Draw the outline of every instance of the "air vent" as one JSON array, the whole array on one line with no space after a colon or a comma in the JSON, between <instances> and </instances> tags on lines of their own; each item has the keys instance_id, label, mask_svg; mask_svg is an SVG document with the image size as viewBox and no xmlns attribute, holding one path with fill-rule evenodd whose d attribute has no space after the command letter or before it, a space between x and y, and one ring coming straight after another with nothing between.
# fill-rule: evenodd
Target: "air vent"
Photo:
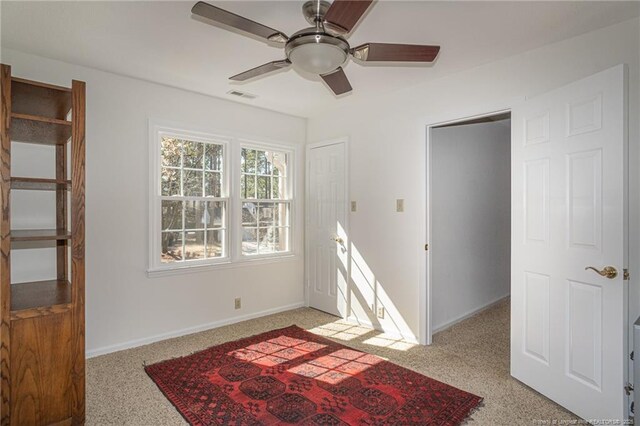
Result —
<instances>
[{"instance_id":1,"label":"air vent","mask_svg":"<svg viewBox=\"0 0 640 426\"><path fill-rule=\"evenodd\" d=\"M227 94L247 99L253 99L257 98L257 95L252 94L236 90L232 90L228 92L227 93Z\"/></svg>"}]
</instances>

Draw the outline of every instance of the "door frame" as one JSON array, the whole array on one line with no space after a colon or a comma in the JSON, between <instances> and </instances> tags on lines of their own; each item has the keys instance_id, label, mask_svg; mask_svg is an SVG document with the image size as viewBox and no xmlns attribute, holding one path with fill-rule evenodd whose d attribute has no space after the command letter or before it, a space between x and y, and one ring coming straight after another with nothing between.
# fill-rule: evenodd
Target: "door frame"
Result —
<instances>
[{"instance_id":1,"label":"door frame","mask_svg":"<svg viewBox=\"0 0 640 426\"><path fill-rule=\"evenodd\" d=\"M310 201L309 197L310 191L310 154L312 149L341 144L343 145L344 161L345 214L345 219L344 230L346 234L345 245L347 248L347 272L346 283L347 287L346 304L343 309L344 313L343 319L350 315L350 293L351 261L350 226L350 189L349 185L350 179L350 166L349 161L350 155L350 148L349 137L345 136L306 144L305 155L305 195L304 216L305 220L304 235L304 245L305 249L304 258L304 302L306 307L310 307L309 255L309 246L310 242L309 235L309 211ZM339 305L337 310L341 311Z\"/></svg>"},{"instance_id":2,"label":"door frame","mask_svg":"<svg viewBox=\"0 0 640 426\"><path fill-rule=\"evenodd\" d=\"M425 127L425 143L423 175L420 180L424 185L421 192L422 200L420 204L422 221L419 234L424 236L425 243L430 244L430 232L432 228L430 207L431 187L431 156L432 138L431 134L433 128L506 113L511 113L513 106L524 101L526 97L517 97L503 102L465 109L458 112L451 112L428 118ZM430 345L432 341L433 328L432 317L432 301L431 258L426 250L425 256L421 256L419 276L419 317L420 321L419 334L419 344ZM511 145L514 139L511 138ZM513 159L511 162L513 167Z\"/></svg>"}]
</instances>

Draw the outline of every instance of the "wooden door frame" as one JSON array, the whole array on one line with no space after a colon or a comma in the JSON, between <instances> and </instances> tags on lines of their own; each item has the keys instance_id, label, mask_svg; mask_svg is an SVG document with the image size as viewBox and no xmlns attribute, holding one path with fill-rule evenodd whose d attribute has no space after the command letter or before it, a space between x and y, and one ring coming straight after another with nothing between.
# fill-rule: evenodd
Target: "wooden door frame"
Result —
<instances>
[{"instance_id":1,"label":"wooden door frame","mask_svg":"<svg viewBox=\"0 0 640 426\"><path fill-rule=\"evenodd\" d=\"M430 243L431 217L430 201L431 193L431 154L432 138L431 133L433 128L506 113L511 113L513 106L524 101L525 97L519 97L496 104L482 106L456 112L447 113L428 119L425 127L424 164L420 181L424 188L420 191L422 200L420 204L422 221L419 234L423 236L426 244ZM425 252L420 261L419 282L419 315L420 323L418 340L420 344L427 345L432 344L432 293L431 270L431 257ZM511 145L513 142L513 135L511 135Z\"/></svg>"},{"instance_id":2,"label":"wooden door frame","mask_svg":"<svg viewBox=\"0 0 640 426\"><path fill-rule=\"evenodd\" d=\"M304 300L306 308L310 306L309 289L309 236L310 234L308 230L309 224L310 184L309 165L311 150L327 146L342 144L344 156L344 177L345 199L345 219L344 230L349 237L345 242L347 249L347 290L350 288L351 264L350 223L350 187L349 189L350 175L349 155L350 147L349 138L346 136L306 144L304 166L305 164L305 206L304 249ZM349 291L347 291L347 297L343 318L347 318L350 313L350 298Z\"/></svg>"}]
</instances>

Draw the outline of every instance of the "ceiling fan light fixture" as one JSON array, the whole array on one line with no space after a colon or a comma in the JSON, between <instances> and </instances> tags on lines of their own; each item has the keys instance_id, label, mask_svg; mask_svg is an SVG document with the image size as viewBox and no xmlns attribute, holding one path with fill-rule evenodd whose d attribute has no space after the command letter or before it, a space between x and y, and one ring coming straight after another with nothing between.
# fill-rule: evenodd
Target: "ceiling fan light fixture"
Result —
<instances>
[{"instance_id":1,"label":"ceiling fan light fixture","mask_svg":"<svg viewBox=\"0 0 640 426\"><path fill-rule=\"evenodd\" d=\"M338 38L329 36L322 34L310 34L291 40L287 45L285 49L287 57L294 67L307 72L315 74L325 74L333 71L345 63L348 57L349 47L346 42Z\"/></svg>"}]
</instances>

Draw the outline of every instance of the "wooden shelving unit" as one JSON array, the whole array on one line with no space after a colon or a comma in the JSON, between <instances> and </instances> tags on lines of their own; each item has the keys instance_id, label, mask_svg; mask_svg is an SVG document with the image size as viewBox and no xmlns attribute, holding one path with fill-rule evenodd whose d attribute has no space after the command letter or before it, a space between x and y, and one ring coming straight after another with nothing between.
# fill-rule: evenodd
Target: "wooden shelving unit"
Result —
<instances>
[{"instance_id":1,"label":"wooden shelving unit","mask_svg":"<svg viewBox=\"0 0 640 426\"><path fill-rule=\"evenodd\" d=\"M85 98L85 83L74 80L69 88L13 77L10 66L1 65L0 84L1 94L0 124L0 370L0 425L70 425L83 424L85 419L84 262ZM56 229L11 229L10 191L53 191L56 195ZM56 252L56 269L48 281L11 283L10 251L40 246L53 248ZM47 145L55 150L55 178L11 176L11 152L16 143Z\"/></svg>"}]
</instances>

